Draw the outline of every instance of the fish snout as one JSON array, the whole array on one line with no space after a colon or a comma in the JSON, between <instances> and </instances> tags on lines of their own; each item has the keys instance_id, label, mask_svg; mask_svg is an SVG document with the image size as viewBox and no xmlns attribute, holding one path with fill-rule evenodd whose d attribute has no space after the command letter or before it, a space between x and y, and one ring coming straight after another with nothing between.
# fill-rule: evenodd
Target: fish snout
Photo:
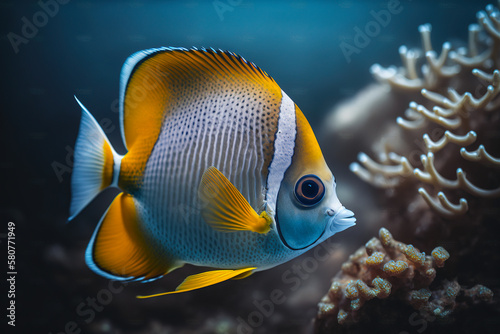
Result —
<instances>
[{"instance_id":1,"label":"fish snout","mask_svg":"<svg viewBox=\"0 0 500 334\"><path fill-rule=\"evenodd\" d=\"M329 228L333 232L339 232L344 230L355 225L356 218L354 217L354 213L342 206L341 208L335 211L331 209L327 210L327 214L332 217Z\"/></svg>"}]
</instances>

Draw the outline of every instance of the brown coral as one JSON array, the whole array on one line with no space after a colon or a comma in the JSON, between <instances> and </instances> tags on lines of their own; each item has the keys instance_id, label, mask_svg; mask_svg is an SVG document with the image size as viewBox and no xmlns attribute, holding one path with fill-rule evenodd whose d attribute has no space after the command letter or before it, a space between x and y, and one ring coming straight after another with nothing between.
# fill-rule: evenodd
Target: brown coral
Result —
<instances>
[{"instance_id":1,"label":"brown coral","mask_svg":"<svg viewBox=\"0 0 500 334\"><path fill-rule=\"evenodd\" d=\"M432 321L437 317L441 318L445 317L458 308L465 308L467 301L457 302L457 297L461 294L469 299L474 303L491 301L493 297L493 291L482 285L477 285L469 289L465 289L455 280L452 281L444 280L440 288L432 292L427 289L421 289L417 291L412 291L408 296L408 301L415 309L419 310L421 316L427 320Z\"/></svg>"},{"instance_id":2,"label":"brown coral","mask_svg":"<svg viewBox=\"0 0 500 334\"><path fill-rule=\"evenodd\" d=\"M441 247L436 248L431 252L432 256L427 256L414 247L395 240L387 229L381 228L379 232L379 238L373 238L363 247L350 256L348 261L342 265L342 269L334 278L330 290L320 303L318 317L319 319L329 316L336 315L339 324L345 323L349 317L355 317L357 312L366 301L375 298L383 299L400 290L408 296L416 295L412 300L418 300L418 289L428 288L436 276L436 267L442 267L449 254Z\"/></svg>"},{"instance_id":3,"label":"brown coral","mask_svg":"<svg viewBox=\"0 0 500 334\"><path fill-rule=\"evenodd\" d=\"M379 232L379 238L373 238L349 257L348 261L343 264L341 270L334 278L330 289L320 302L316 323L334 318L340 326L351 320L356 321L360 308L368 301L375 298L382 299L390 297L401 300L420 312L423 318L431 321L436 317L444 317L457 307L456 297L462 292L467 297L475 301L489 301L493 296L493 292L484 286L478 285L470 289L464 289L455 281L444 281L442 287L431 291L429 287L436 277L436 268L443 267L444 263L450 256L443 247L436 247L429 256L414 247L395 240L387 229L381 228Z\"/></svg>"}]
</instances>

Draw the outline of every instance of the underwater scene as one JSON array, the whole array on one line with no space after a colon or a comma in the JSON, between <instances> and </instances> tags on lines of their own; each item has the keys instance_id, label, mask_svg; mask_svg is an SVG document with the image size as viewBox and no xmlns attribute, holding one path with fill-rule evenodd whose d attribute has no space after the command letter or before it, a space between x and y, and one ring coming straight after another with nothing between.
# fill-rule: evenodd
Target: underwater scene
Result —
<instances>
[{"instance_id":1,"label":"underwater scene","mask_svg":"<svg viewBox=\"0 0 500 334\"><path fill-rule=\"evenodd\" d=\"M2 333L230 334L271 333L499 333L500 319L500 2L479 0L285 1L220 0L192 1L80 1L74 0L0 1L1 53L2 60L0 129L1 145L0 245L2 261Z\"/></svg>"}]
</instances>

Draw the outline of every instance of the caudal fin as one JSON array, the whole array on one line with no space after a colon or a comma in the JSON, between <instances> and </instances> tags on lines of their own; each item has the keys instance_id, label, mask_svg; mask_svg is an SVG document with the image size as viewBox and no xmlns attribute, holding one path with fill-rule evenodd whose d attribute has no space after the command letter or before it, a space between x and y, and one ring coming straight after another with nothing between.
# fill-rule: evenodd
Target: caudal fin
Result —
<instances>
[{"instance_id":1,"label":"caudal fin","mask_svg":"<svg viewBox=\"0 0 500 334\"><path fill-rule=\"evenodd\" d=\"M89 204L96 195L109 186L117 186L118 176L120 170L121 156L116 153L110 144L106 136L100 126L94 118L78 99L74 97L82 109L81 124L74 151L74 166L72 174L71 186L72 196L70 207L70 216L68 220L72 220L79 212Z\"/></svg>"}]
</instances>

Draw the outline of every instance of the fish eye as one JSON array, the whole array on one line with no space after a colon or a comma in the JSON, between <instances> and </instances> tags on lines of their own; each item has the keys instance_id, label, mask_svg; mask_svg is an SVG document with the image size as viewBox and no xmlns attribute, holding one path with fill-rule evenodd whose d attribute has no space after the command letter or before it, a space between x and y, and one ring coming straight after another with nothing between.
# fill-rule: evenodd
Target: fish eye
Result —
<instances>
[{"instance_id":1,"label":"fish eye","mask_svg":"<svg viewBox=\"0 0 500 334\"><path fill-rule=\"evenodd\" d=\"M313 206L320 202L324 196L325 188L321 180L317 176L313 175L305 175L298 180L295 187L295 195L297 199L302 205L307 206Z\"/></svg>"}]
</instances>

